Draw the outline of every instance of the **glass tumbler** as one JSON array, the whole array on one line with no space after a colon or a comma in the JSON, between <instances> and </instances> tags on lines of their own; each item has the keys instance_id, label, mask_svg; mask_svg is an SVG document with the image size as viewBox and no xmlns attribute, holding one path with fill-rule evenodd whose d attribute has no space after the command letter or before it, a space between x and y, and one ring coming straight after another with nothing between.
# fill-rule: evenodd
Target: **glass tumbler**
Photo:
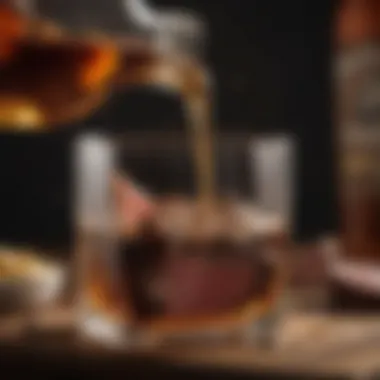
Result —
<instances>
[{"instance_id":1,"label":"glass tumbler","mask_svg":"<svg viewBox=\"0 0 380 380\"><path fill-rule=\"evenodd\" d=\"M145 136L127 138L114 145L109 141L97 140L95 152L92 141L85 140L77 144L80 171L88 174L78 176L77 232L78 238L76 248L78 281L81 281L78 306L78 328L82 337L105 344L126 346L153 345L186 340L213 340L233 339L271 342L283 309L282 299L287 282L286 256L290 248L293 188L293 143L287 136L221 138L217 145L215 165L218 173L218 190L214 199L200 208L200 201L194 190L191 159L184 139L153 136ZM141 183L153 206L152 212L133 233L121 231L117 227L117 220L127 211L112 193L112 174L117 170L120 176L127 175ZM102 231L97 233L84 232L92 229ZM90 159L96 152L97 160ZM104 162L98 158L103 154Z\"/></svg>"}]
</instances>

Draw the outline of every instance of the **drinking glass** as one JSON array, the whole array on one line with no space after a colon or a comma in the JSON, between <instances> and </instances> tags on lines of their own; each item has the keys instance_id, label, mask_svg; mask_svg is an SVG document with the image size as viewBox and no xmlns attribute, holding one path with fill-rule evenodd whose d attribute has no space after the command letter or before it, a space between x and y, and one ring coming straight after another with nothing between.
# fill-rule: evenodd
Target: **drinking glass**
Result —
<instances>
[{"instance_id":1,"label":"drinking glass","mask_svg":"<svg viewBox=\"0 0 380 380\"><path fill-rule=\"evenodd\" d=\"M177 137L143 135L136 138L128 137L114 144L109 141L87 139L77 144L78 166L86 176L78 175L79 203L77 208L79 224L96 226L102 233L78 240L77 248L86 259L78 273L82 283L82 298L78 327L81 337L106 344L127 346L154 345L192 339L207 340L234 339L273 343L279 319L285 310L283 302L287 281L286 259L290 248L292 218L294 151L292 139L287 136L242 136L222 138L216 148L216 165L219 173L217 199L211 208L213 219L197 219L198 203L193 182L191 152L184 139ZM112 189L112 174L115 170L136 180L155 205L155 214L134 234L123 233L115 226L123 208L115 199ZM98 160L91 159L95 149ZM101 193L94 189L103 189Z\"/></svg>"},{"instance_id":2,"label":"drinking glass","mask_svg":"<svg viewBox=\"0 0 380 380\"><path fill-rule=\"evenodd\" d=\"M342 215L342 231L341 231L345 254L352 258L361 260L378 261L380 242L378 236L379 220L379 180L377 168L377 163L379 159L379 134L377 126L379 122L378 105L380 57L379 50L376 45L369 44L352 49L339 55L336 64L335 83L337 98L338 144L340 160L339 186Z\"/></svg>"}]
</instances>

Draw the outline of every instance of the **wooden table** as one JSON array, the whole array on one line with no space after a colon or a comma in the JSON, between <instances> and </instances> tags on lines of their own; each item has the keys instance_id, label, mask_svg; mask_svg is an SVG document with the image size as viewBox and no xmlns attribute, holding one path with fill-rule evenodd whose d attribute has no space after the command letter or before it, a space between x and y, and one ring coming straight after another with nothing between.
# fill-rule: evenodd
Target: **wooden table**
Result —
<instances>
[{"instance_id":1,"label":"wooden table","mask_svg":"<svg viewBox=\"0 0 380 380\"><path fill-rule=\"evenodd\" d=\"M177 366L185 366L189 368L207 368L225 373L232 372L258 373L273 372L286 374L305 373L336 378L369 378L377 372L380 374L380 316L367 317L293 313L289 312L278 331L277 347L270 349L259 348L247 343L240 343L196 345L188 345L135 349L115 348L111 349L88 343L78 344L78 341L60 339L25 339L22 334L22 318L3 320L0 324L0 345L3 349L8 347L18 352L29 349L42 357L53 354L57 357L71 356L96 363L101 360L125 361L129 358L152 360ZM53 316L59 325L70 322L70 315L60 312Z\"/></svg>"}]
</instances>

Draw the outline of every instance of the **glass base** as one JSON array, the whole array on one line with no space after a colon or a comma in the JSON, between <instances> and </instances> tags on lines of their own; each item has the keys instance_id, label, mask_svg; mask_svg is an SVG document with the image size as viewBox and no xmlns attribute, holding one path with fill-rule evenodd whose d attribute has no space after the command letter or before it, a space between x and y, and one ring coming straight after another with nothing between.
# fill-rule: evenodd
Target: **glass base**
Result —
<instances>
[{"instance_id":1,"label":"glass base","mask_svg":"<svg viewBox=\"0 0 380 380\"><path fill-rule=\"evenodd\" d=\"M159 321L146 322L146 325L142 324L138 325L129 324L120 316L116 317L109 313L97 310L88 310L77 318L77 328L80 338L88 343L99 344L110 348L139 349L145 349L156 348L164 345L191 344L218 344L232 341L270 349L277 348L277 335L278 329L288 311L287 302L282 295L278 295L272 306L269 306L267 311L262 311L259 303L250 321L243 315L237 315L234 320L224 321L226 317L223 313L206 323L199 325L186 323L180 328L181 320L171 325L165 323L160 327Z\"/></svg>"}]
</instances>

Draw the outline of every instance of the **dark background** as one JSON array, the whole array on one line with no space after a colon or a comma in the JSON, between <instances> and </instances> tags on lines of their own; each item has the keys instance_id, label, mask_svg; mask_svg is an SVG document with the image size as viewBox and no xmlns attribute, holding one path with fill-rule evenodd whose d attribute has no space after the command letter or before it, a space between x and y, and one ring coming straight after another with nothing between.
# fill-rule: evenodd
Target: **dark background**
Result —
<instances>
[{"instance_id":1,"label":"dark background","mask_svg":"<svg viewBox=\"0 0 380 380\"><path fill-rule=\"evenodd\" d=\"M210 28L210 37L206 59L214 71L217 84L216 94L218 127L227 132L283 131L292 133L296 136L298 145L297 220L297 238L310 239L336 228L336 206L333 179L334 164L332 146L333 133L331 112L332 106L330 76L330 44L335 2L330 0L311 2L300 0L219 0L215 1L195 0L156 0L155 4L187 7L205 16ZM47 135L0 135L0 240L29 242L38 244L59 245L69 243L70 237L70 143L80 127L100 127L116 134L126 129L140 131L173 129L182 130L184 124L179 99L143 90L116 94L103 108L80 126ZM109 1L111 10L113 2Z\"/></svg>"}]
</instances>

